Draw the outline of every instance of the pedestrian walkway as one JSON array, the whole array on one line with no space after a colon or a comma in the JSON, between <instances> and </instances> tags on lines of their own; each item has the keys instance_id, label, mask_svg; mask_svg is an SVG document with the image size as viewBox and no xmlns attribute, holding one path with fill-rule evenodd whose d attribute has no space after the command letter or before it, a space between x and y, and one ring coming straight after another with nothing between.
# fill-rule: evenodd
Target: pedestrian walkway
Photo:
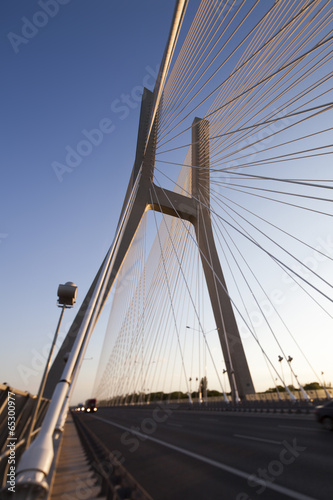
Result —
<instances>
[{"instance_id":1,"label":"pedestrian walkway","mask_svg":"<svg viewBox=\"0 0 333 500\"><path fill-rule=\"evenodd\" d=\"M48 500L76 500L81 497L87 500L91 500L96 499L102 489L97 483L97 477L90 466L71 415L69 412L65 426L55 471L49 494ZM97 500L102 500L100 496Z\"/></svg>"}]
</instances>

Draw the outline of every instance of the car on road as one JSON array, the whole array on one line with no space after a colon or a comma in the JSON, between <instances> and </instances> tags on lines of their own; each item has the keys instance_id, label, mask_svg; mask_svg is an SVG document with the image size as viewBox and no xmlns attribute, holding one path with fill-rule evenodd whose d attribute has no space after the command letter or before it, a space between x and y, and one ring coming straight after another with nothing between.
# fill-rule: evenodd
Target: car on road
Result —
<instances>
[{"instance_id":1,"label":"car on road","mask_svg":"<svg viewBox=\"0 0 333 500\"><path fill-rule=\"evenodd\" d=\"M322 424L327 430L329 430L333 431L333 401L330 401L324 405L316 406L314 412L316 416L318 422Z\"/></svg>"},{"instance_id":2,"label":"car on road","mask_svg":"<svg viewBox=\"0 0 333 500\"><path fill-rule=\"evenodd\" d=\"M85 405L85 412L89 413L90 412L96 412L97 410L97 405L96 407L97 401L94 397L94 399L90 399L86 400Z\"/></svg>"}]
</instances>

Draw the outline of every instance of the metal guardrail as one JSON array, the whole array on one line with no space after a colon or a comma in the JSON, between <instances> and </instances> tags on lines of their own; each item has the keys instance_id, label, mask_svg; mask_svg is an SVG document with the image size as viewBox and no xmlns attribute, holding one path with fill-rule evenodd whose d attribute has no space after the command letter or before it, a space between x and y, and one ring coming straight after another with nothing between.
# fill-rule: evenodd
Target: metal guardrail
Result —
<instances>
[{"instance_id":1,"label":"metal guardrail","mask_svg":"<svg viewBox=\"0 0 333 500\"><path fill-rule=\"evenodd\" d=\"M187 405L187 410L206 410L211 411L234 412L266 413L306 413L308 414L312 412L317 404L322 404L322 402L317 403L304 401L292 401L270 402L259 401L255 402L241 402L237 404L213 403Z\"/></svg>"},{"instance_id":2,"label":"metal guardrail","mask_svg":"<svg viewBox=\"0 0 333 500\"><path fill-rule=\"evenodd\" d=\"M121 500L125 498L130 498L133 500L152 500L152 498L139 484L121 464L111 452L87 426L84 422L82 417L73 411L72 416L75 424L82 444L87 455L88 459L98 478L101 488L100 496L106 496L106 498L114 500Z\"/></svg>"},{"instance_id":3,"label":"metal guardrail","mask_svg":"<svg viewBox=\"0 0 333 500\"><path fill-rule=\"evenodd\" d=\"M15 464L17 464L25 448L29 432L30 425L34 407L36 402L36 396L26 392L13 388L6 384L0 384L0 489L4 488L7 483L7 475L10 463L9 459L11 451L15 450ZM37 435L49 403L49 400L43 398L40 405L32 437ZM15 431L10 431L9 426L14 425ZM9 395L12 402L9 406ZM12 449L7 444L12 443ZM12 416L9 422L8 416Z\"/></svg>"},{"instance_id":4,"label":"metal guardrail","mask_svg":"<svg viewBox=\"0 0 333 500\"><path fill-rule=\"evenodd\" d=\"M213 401L205 403L194 402L191 404L186 400L180 400L160 401L164 405L170 404L174 410L192 411L233 412L271 413L308 414L312 413L316 406L324 404L331 400L327 399L314 399L310 401L302 400L293 401L289 400L275 401L242 401L236 404L231 403L227 403L223 401ZM152 409L160 403L155 401L149 404L145 403L140 403L128 405L124 405L104 406L104 408L123 408L125 407L129 409L133 408Z\"/></svg>"}]
</instances>

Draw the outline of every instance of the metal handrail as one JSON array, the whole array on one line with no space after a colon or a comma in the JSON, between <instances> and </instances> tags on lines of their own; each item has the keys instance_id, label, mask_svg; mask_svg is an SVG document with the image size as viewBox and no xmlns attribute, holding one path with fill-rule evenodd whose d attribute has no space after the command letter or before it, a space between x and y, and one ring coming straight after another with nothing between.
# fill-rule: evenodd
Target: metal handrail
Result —
<instances>
[{"instance_id":1,"label":"metal handrail","mask_svg":"<svg viewBox=\"0 0 333 500\"><path fill-rule=\"evenodd\" d=\"M88 458L93 464L102 481L102 490L101 495L107 495L107 499L111 493L113 499L122 498L117 496L117 491L119 491L112 480L119 477L121 485L130 489L138 494L135 498L139 498L142 500L152 500L152 498L124 467L115 456L95 434L88 429L87 425L83 422L81 417L77 415L73 412L72 416L82 443L86 451ZM112 466L111 472L107 473L103 464L105 460L109 461Z\"/></svg>"},{"instance_id":2,"label":"metal handrail","mask_svg":"<svg viewBox=\"0 0 333 500\"><path fill-rule=\"evenodd\" d=\"M14 446L16 446L16 450L24 444L26 443L27 439L28 438L23 438ZM10 450L7 450L0 455L0 462L5 458L9 456L10 452ZM41 427L39 427L32 432L31 435L33 438L39 432Z\"/></svg>"}]
</instances>

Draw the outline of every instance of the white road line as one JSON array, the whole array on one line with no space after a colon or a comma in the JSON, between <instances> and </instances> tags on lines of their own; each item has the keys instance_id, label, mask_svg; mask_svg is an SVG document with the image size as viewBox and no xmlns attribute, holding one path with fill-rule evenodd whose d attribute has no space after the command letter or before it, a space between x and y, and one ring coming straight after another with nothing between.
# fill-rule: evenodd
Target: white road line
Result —
<instances>
[{"instance_id":1,"label":"white road line","mask_svg":"<svg viewBox=\"0 0 333 500\"><path fill-rule=\"evenodd\" d=\"M283 443L280 441L276 441L268 439L256 437L241 435L235 434L232 436L236 437L246 439L254 440L262 442L264 442L272 444L276 444L280 445Z\"/></svg>"},{"instance_id":2,"label":"white road line","mask_svg":"<svg viewBox=\"0 0 333 500\"><path fill-rule=\"evenodd\" d=\"M156 443L179 452L190 457L230 473L247 480L251 477L251 482L255 482L259 485L264 486L269 489L278 492L296 500L317 500L312 497L303 494L277 484L268 482L258 478L252 474L247 473L228 465L221 463L185 449L160 440L151 436L131 429L122 425L94 415L93 417L97 419L136 435L143 437L147 440L150 440Z\"/></svg>"}]
</instances>

